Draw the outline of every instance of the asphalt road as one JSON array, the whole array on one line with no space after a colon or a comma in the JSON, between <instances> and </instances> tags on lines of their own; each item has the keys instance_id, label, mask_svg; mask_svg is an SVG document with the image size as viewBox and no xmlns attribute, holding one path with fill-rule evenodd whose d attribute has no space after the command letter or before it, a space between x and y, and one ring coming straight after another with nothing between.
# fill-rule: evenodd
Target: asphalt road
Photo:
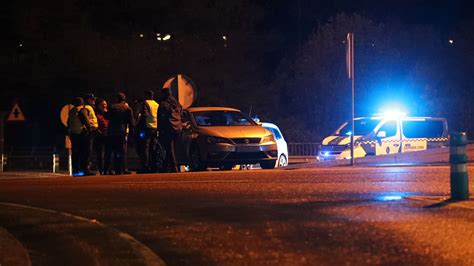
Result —
<instances>
[{"instance_id":1,"label":"asphalt road","mask_svg":"<svg viewBox=\"0 0 474 266\"><path fill-rule=\"evenodd\" d=\"M77 178L45 175L26 179L30 175L0 176L0 225L20 241L27 250L33 265L140 265L159 261L155 254L169 265L362 265L370 264L403 265L474 265L474 208L461 208L455 204L431 205L426 201L412 200L411 196L437 196L436 200L449 194L449 168L445 166L419 166L415 167L346 167L290 170L264 170L117 176L98 176ZM470 167L470 177L474 176L474 167ZM469 190L474 191L472 182Z\"/></svg>"}]
</instances>

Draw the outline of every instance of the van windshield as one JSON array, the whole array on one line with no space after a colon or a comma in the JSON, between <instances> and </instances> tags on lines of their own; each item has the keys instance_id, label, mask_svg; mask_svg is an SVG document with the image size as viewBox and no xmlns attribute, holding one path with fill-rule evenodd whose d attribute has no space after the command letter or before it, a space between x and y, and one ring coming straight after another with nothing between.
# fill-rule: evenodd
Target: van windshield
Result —
<instances>
[{"instance_id":1,"label":"van windshield","mask_svg":"<svg viewBox=\"0 0 474 266\"><path fill-rule=\"evenodd\" d=\"M360 119L354 120L355 135L366 135L374 131L375 127L380 123L381 119L372 119L367 118L363 119ZM336 131L335 135L340 136L350 136L351 134L351 124L347 122L346 123L339 131Z\"/></svg>"}]
</instances>

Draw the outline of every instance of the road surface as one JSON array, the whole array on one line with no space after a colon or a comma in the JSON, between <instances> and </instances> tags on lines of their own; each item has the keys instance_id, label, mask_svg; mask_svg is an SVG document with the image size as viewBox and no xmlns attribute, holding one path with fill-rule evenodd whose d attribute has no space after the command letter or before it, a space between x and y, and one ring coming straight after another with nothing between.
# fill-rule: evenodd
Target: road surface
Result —
<instances>
[{"instance_id":1,"label":"road surface","mask_svg":"<svg viewBox=\"0 0 474 266\"><path fill-rule=\"evenodd\" d=\"M97 176L76 178L45 174L40 176L34 174L0 175L0 225L21 242L28 252L33 265L76 264L142 265L163 262L169 265L363 265L367 264L446 265L474 265L474 204L467 203L464 207L454 204L433 205L449 195L449 166L418 166L414 167L342 167L287 170L219 171L195 173L113 176ZM474 176L474 168L469 165L470 176ZM423 197L434 197L432 201L425 201Z\"/></svg>"}]
</instances>

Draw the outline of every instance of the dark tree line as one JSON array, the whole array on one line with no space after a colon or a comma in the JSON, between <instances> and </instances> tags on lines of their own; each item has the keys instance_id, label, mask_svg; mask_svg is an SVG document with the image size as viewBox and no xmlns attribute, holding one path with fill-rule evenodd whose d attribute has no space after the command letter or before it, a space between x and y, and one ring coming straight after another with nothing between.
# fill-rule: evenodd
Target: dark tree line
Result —
<instances>
[{"instance_id":1,"label":"dark tree line","mask_svg":"<svg viewBox=\"0 0 474 266\"><path fill-rule=\"evenodd\" d=\"M280 115L275 118L279 123L291 125L292 133L298 141L304 139L316 141L329 134L339 125L350 117L350 84L346 75L345 52L346 47L345 38L347 32L355 32L355 74L356 78L355 95L356 116L369 116L380 111L383 106L404 106L409 115L418 116L439 116L448 118L451 129L472 131L473 127L471 102L473 98L474 89L470 81L473 60L472 53L468 47L472 44L471 35L465 30L449 36L429 26L419 26L407 27L394 22L380 23L359 15L339 14L317 28L304 44L295 51L291 51L282 61L275 73L275 82L270 85L277 93L274 100L279 103ZM469 25L461 24L463 30Z\"/></svg>"},{"instance_id":2,"label":"dark tree line","mask_svg":"<svg viewBox=\"0 0 474 266\"><path fill-rule=\"evenodd\" d=\"M10 26L9 36L2 44L2 109L6 109L14 98L20 99L30 110L42 110L42 119L50 121L35 127L55 135L61 127L57 118L58 109L74 96L91 91L100 96L109 97L119 90L125 91L131 101L141 98L141 92L146 89L159 89L170 75L181 73L191 77L198 87L198 105L215 105L235 107L258 116L263 120L277 123L291 142L319 141L350 116L350 83L346 76L345 55L345 37L348 32L354 32L356 37L356 116L370 115L378 111L382 104L402 103L411 115L448 117L452 129L473 131L471 101L474 89L470 80L474 64L474 53L470 50L474 40L470 33L473 21L461 23L456 31L449 35L437 28L424 25L405 25L396 21L385 21L354 14L341 13L318 23L306 20L303 28L313 28L312 33L303 35L301 29L295 28L291 34L283 33L268 20L273 1L148 1L146 6L142 2L109 0L97 2L88 0L39 2L24 0L12 2L8 7L12 14L7 21ZM172 35L170 41L158 41L156 33Z\"/></svg>"}]
</instances>

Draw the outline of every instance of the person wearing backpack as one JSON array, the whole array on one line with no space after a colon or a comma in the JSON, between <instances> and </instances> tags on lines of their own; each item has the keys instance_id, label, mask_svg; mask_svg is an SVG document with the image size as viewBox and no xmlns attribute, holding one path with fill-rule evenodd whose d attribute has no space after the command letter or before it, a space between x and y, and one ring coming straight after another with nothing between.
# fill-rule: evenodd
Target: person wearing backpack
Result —
<instances>
[{"instance_id":1,"label":"person wearing backpack","mask_svg":"<svg viewBox=\"0 0 474 266\"><path fill-rule=\"evenodd\" d=\"M161 91L161 101L158 108L158 121L159 141L165 151L165 160L163 164L163 172L173 173L178 172L178 170L175 153L175 143L179 135L182 131L182 107L175 97L172 96L170 88L163 88Z\"/></svg>"},{"instance_id":2,"label":"person wearing backpack","mask_svg":"<svg viewBox=\"0 0 474 266\"><path fill-rule=\"evenodd\" d=\"M71 140L72 150L72 176L78 176L91 175L88 168L88 164L89 140L90 125L87 118L87 114L84 108L84 101L82 97L76 97L73 102L74 107L69 111L67 124L68 126L68 133Z\"/></svg>"}]
</instances>

